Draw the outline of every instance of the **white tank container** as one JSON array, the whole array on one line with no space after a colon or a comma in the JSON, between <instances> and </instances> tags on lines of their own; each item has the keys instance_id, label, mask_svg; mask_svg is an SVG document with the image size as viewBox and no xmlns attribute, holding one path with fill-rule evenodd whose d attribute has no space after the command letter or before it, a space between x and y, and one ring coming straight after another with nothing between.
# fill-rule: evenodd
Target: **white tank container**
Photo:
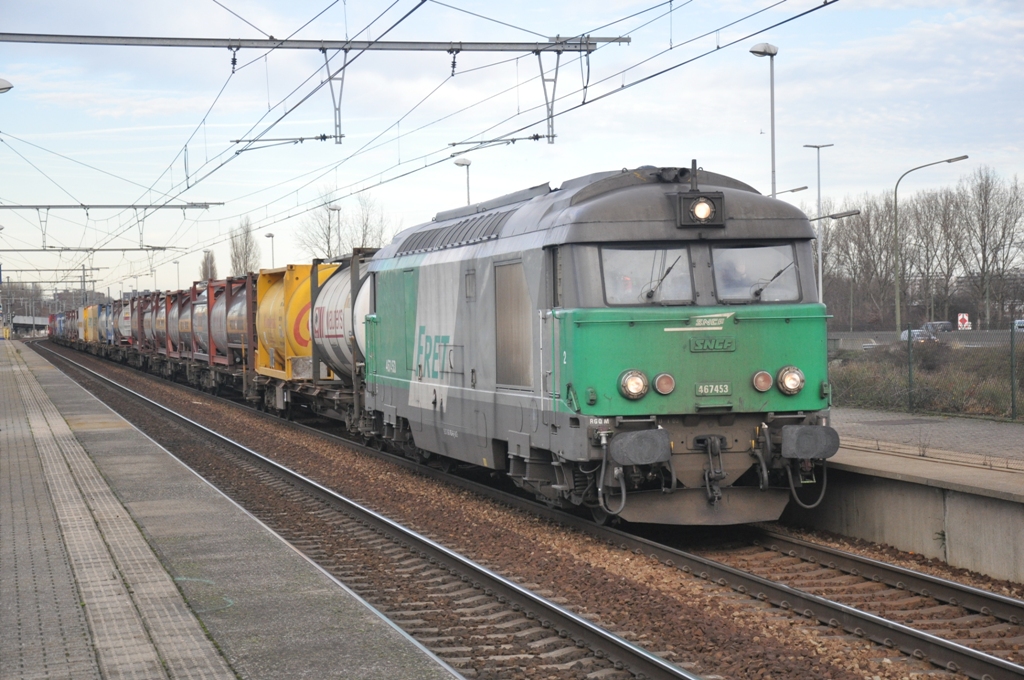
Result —
<instances>
[{"instance_id":1,"label":"white tank container","mask_svg":"<svg viewBox=\"0 0 1024 680\"><path fill-rule=\"evenodd\" d=\"M166 346L167 334L167 323L166 300L162 295L158 300L154 318L154 333L155 341L158 347L163 348Z\"/></svg>"},{"instance_id":2,"label":"white tank container","mask_svg":"<svg viewBox=\"0 0 1024 680\"><path fill-rule=\"evenodd\" d=\"M370 286L361 285L356 297L356 318L359 322L354 325L351 310L351 273L349 267L340 268L324 284L319 292L313 312L310 316L311 335L322 360L335 372L347 376L351 375L353 343L362 351L365 345L365 328L363 320L370 309ZM360 283L365 282L365 276Z\"/></svg>"},{"instance_id":3,"label":"white tank container","mask_svg":"<svg viewBox=\"0 0 1024 680\"><path fill-rule=\"evenodd\" d=\"M98 341L102 344L108 344L112 341L111 304L105 304L99 306L98 321Z\"/></svg>"},{"instance_id":4,"label":"white tank container","mask_svg":"<svg viewBox=\"0 0 1024 680\"><path fill-rule=\"evenodd\" d=\"M195 344L195 350L204 353L208 353L209 349L209 319L207 299L207 291L205 289L197 295L197 299L191 306L192 337Z\"/></svg>"},{"instance_id":5,"label":"white tank container","mask_svg":"<svg viewBox=\"0 0 1024 680\"><path fill-rule=\"evenodd\" d=\"M167 330L173 350L175 351L179 350L180 338L179 322L180 300L176 298L167 313Z\"/></svg>"},{"instance_id":6,"label":"white tank container","mask_svg":"<svg viewBox=\"0 0 1024 680\"><path fill-rule=\"evenodd\" d=\"M147 304L143 312L143 331L145 339L150 342L154 342L154 325L155 307L151 304Z\"/></svg>"},{"instance_id":7,"label":"white tank container","mask_svg":"<svg viewBox=\"0 0 1024 680\"><path fill-rule=\"evenodd\" d=\"M191 300L186 296L181 302L178 320L179 336L179 340L181 344L178 351L193 351L192 329Z\"/></svg>"},{"instance_id":8,"label":"white tank container","mask_svg":"<svg viewBox=\"0 0 1024 680\"><path fill-rule=\"evenodd\" d=\"M226 296L220 295L214 302L210 324L215 344L221 354L227 355L227 344L241 344L245 342L246 313L247 293L245 287L237 291L230 307L225 314Z\"/></svg>"},{"instance_id":9,"label":"white tank container","mask_svg":"<svg viewBox=\"0 0 1024 680\"><path fill-rule=\"evenodd\" d=\"M131 309L128 302L124 302L118 314L117 325L117 333L123 338L131 338Z\"/></svg>"}]
</instances>

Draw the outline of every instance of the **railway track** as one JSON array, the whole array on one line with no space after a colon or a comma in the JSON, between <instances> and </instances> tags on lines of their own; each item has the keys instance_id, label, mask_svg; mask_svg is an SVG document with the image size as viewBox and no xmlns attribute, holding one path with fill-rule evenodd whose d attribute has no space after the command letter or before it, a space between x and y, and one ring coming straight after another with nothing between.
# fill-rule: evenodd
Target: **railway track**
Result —
<instances>
[{"instance_id":1,"label":"railway track","mask_svg":"<svg viewBox=\"0 0 1024 680\"><path fill-rule=\"evenodd\" d=\"M1020 665L1024 660L1024 602L908 569L772 532L758 533L750 547L721 551L702 551L703 556L788 585L933 634Z\"/></svg>"},{"instance_id":2,"label":"railway track","mask_svg":"<svg viewBox=\"0 0 1024 680\"><path fill-rule=\"evenodd\" d=\"M79 382L96 383L152 415L173 422L178 435L171 440L191 439L192 447L172 447L178 456L341 582L366 599L383 614L448 663L474 677L496 677L501 669L531 669L567 677L581 677L700 680L697 676L585 618L534 591L362 505L82 365L42 347L59 367L78 376Z\"/></svg>"},{"instance_id":3,"label":"railway track","mask_svg":"<svg viewBox=\"0 0 1024 680\"><path fill-rule=\"evenodd\" d=\"M699 555L609 527L599 527L586 519L541 506L531 500L378 451L299 424L265 416L289 427L334 439L417 472L462 487L596 537L610 545L674 567L712 583L803 617L809 625L823 625L866 639L938 667L982 680L1023 677L1024 666L1019 666L1024 602L887 564L772 533L760 533L751 545L727 550L708 550Z\"/></svg>"}]
</instances>

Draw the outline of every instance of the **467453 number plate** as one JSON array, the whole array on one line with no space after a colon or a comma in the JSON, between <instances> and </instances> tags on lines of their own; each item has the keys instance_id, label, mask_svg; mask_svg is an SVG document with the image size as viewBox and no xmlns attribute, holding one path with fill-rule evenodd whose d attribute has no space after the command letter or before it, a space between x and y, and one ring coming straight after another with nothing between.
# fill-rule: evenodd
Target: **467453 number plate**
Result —
<instances>
[{"instance_id":1,"label":"467453 number plate","mask_svg":"<svg viewBox=\"0 0 1024 680\"><path fill-rule=\"evenodd\" d=\"M726 396L731 395L731 383L726 383L707 382L703 383L697 383L695 387L696 396Z\"/></svg>"}]
</instances>

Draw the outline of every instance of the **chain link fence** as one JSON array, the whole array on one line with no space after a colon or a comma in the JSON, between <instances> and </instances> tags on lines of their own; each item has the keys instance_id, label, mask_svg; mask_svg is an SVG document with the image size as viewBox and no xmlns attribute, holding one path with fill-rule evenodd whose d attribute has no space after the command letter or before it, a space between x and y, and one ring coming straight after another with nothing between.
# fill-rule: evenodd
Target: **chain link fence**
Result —
<instances>
[{"instance_id":1,"label":"chain link fence","mask_svg":"<svg viewBox=\"0 0 1024 680\"><path fill-rule=\"evenodd\" d=\"M828 337L829 351L829 372L834 406L893 411L983 416L1013 420L1024 419L1024 328L1006 330L941 332L933 334L926 331L909 330L902 333L864 332L830 332Z\"/></svg>"}]
</instances>

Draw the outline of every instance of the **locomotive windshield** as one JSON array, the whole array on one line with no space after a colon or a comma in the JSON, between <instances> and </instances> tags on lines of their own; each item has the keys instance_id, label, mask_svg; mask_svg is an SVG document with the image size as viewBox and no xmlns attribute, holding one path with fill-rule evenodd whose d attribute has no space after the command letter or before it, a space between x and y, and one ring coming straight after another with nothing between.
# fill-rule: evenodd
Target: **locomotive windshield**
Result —
<instances>
[{"instance_id":1,"label":"locomotive windshield","mask_svg":"<svg viewBox=\"0 0 1024 680\"><path fill-rule=\"evenodd\" d=\"M730 302L750 302L765 301L770 302L795 301L800 298L794 247L790 244L783 245L747 246L736 247L722 246L712 248L715 285L718 299Z\"/></svg>"},{"instance_id":2,"label":"locomotive windshield","mask_svg":"<svg viewBox=\"0 0 1024 680\"><path fill-rule=\"evenodd\" d=\"M683 304L693 301L690 256L687 248L606 248L600 249L606 302L610 305L665 304Z\"/></svg>"}]
</instances>

